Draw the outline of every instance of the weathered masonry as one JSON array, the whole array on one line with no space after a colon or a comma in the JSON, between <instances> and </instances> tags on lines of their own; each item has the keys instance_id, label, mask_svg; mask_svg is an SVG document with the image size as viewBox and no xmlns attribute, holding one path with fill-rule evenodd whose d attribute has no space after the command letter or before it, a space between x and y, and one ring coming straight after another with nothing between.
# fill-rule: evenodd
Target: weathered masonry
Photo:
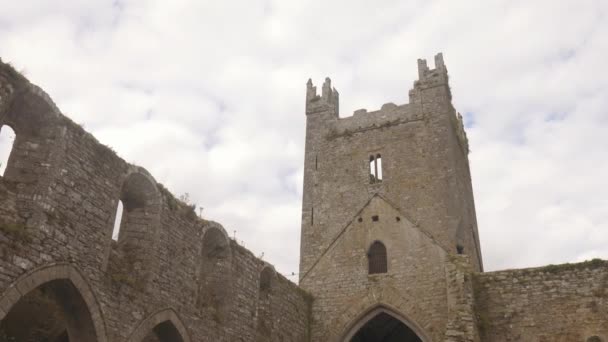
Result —
<instances>
[{"instance_id":1,"label":"weathered masonry","mask_svg":"<svg viewBox=\"0 0 608 342\"><path fill-rule=\"evenodd\" d=\"M5 64L0 64L0 130L11 127L17 136L0 184L0 341L99 342L116 341L270 341L308 341L309 296L247 250L230 239L220 224L198 218L193 209L175 198L143 168L129 164L59 112L49 97ZM111 238L119 200L124 208L117 242Z\"/></svg>"},{"instance_id":2,"label":"weathered masonry","mask_svg":"<svg viewBox=\"0 0 608 342\"><path fill-rule=\"evenodd\" d=\"M15 136L12 150L0 173L0 341L95 342L143 342L232 341L323 342L555 341L608 342L608 263L601 260L539 268L484 273L468 161L468 144L461 116L452 108L447 69L440 54L436 56L434 70L423 59L418 62L419 76L405 105L385 104L378 112L356 111L352 117L339 118L339 95L327 78L319 96L311 81L307 84L306 103L307 125L301 239L300 287L292 283L227 236L220 224L198 218L191 207L175 198L144 169L128 163L60 113L49 96L0 60L0 136L10 130ZM119 206L123 209L118 234L112 234Z\"/></svg>"},{"instance_id":3,"label":"weathered masonry","mask_svg":"<svg viewBox=\"0 0 608 342\"><path fill-rule=\"evenodd\" d=\"M432 70L424 59L418 61L419 78L409 92L409 104L386 103L377 111L358 110L350 117L339 117L339 95L326 78L319 95L310 80L307 85L306 104L306 137L301 237L300 286L313 295L312 316L312 340L338 342L389 341L608 341L608 264L601 260L575 265L552 266L538 269L484 273L468 159L469 148L462 118L452 106L447 70L442 54L437 54Z\"/></svg>"}]
</instances>

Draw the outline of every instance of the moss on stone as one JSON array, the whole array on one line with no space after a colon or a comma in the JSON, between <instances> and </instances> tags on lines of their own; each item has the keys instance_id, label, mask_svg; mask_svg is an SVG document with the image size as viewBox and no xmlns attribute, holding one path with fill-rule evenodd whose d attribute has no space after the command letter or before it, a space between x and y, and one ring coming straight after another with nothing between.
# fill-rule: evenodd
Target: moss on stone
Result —
<instances>
[{"instance_id":1,"label":"moss on stone","mask_svg":"<svg viewBox=\"0 0 608 342\"><path fill-rule=\"evenodd\" d=\"M555 265L551 264L543 267L532 269L541 272L554 273L572 270L589 269L593 269L601 267L608 266L608 261L600 259L594 258L596 259L588 260L583 262L577 263L569 263Z\"/></svg>"},{"instance_id":2,"label":"moss on stone","mask_svg":"<svg viewBox=\"0 0 608 342\"><path fill-rule=\"evenodd\" d=\"M17 223L0 223L0 231L1 231L10 236L16 240L23 242L31 242L32 238L31 233L25 225Z\"/></svg>"}]
</instances>

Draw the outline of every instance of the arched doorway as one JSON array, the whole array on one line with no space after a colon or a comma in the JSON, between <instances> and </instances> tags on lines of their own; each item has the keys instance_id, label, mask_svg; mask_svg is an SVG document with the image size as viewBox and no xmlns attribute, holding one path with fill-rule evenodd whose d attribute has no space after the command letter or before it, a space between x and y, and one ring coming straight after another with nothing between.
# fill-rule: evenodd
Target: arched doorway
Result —
<instances>
[{"instance_id":1,"label":"arched doorway","mask_svg":"<svg viewBox=\"0 0 608 342\"><path fill-rule=\"evenodd\" d=\"M21 297L12 307L0 323L0 340L17 341L74 342L78 341L87 342L97 342L96 328L86 303L79 291L69 279L56 279L42 284Z\"/></svg>"},{"instance_id":2,"label":"arched doorway","mask_svg":"<svg viewBox=\"0 0 608 342\"><path fill-rule=\"evenodd\" d=\"M343 342L429 342L428 338L424 338L419 329L414 324L409 322L399 315L383 307L378 307L365 315L354 324L343 340Z\"/></svg>"}]
</instances>

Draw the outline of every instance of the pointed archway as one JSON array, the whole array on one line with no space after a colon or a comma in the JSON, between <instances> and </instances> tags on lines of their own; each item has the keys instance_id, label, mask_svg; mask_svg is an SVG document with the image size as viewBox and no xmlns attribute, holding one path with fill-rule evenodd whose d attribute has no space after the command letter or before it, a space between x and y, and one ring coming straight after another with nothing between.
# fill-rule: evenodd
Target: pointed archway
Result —
<instances>
[{"instance_id":1,"label":"pointed archway","mask_svg":"<svg viewBox=\"0 0 608 342\"><path fill-rule=\"evenodd\" d=\"M152 315L139 324L128 340L130 342L190 342L190 338L185 326L174 310L170 309L166 309L157 312Z\"/></svg>"},{"instance_id":2,"label":"pointed archway","mask_svg":"<svg viewBox=\"0 0 608 342\"><path fill-rule=\"evenodd\" d=\"M351 327L341 342L430 342L416 325L397 313L385 307L378 307L369 311L360 318Z\"/></svg>"},{"instance_id":3,"label":"pointed archway","mask_svg":"<svg viewBox=\"0 0 608 342\"><path fill-rule=\"evenodd\" d=\"M76 269L69 265L54 265L38 269L22 277L14 284L6 290L0 301L3 307L0 324L0 340L4 339L10 341L38 341L61 342L77 341L88 342L106 342L105 331L100 311L91 291L85 280Z\"/></svg>"}]
</instances>

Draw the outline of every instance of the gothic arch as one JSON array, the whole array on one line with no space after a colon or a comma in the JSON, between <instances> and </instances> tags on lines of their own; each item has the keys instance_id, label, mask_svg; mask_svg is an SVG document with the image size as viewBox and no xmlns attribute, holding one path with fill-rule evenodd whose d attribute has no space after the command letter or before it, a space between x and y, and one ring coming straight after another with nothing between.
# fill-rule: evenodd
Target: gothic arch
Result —
<instances>
[{"instance_id":1,"label":"gothic arch","mask_svg":"<svg viewBox=\"0 0 608 342\"><path fill-rule=\"evenodd\" d=\"M400 313L395 309L386 304L382 304L374 307L366 311L365 311L350 323L342 334L342 337L337 341L342 342L350 342L365 325L381 315L389 317L401 323L407 327L407 329L414 333L421 342L433 342L430 338L418 324L403 314Z\"/></svg>"},{"instance_id":2,"label":"gothic arch","mask_svg":"<svg viewBox=\"0 0 608 342\"><path fill-rule=\"evenodd\" d=\"M187 330L181 319L173 309L163 309L151 315L139 324L128 339L129 342L142 342L146 336L152 333L160 334L164 334L164 339L160 337L162 342L190 342L191 340Z\"/></svg>"},{"instance_id":3,"label":"gothic arch","mask_svg":"<svg viewBox=\"0 0 608 342\"><path fill-rule=\"evenodd\" d=\"M98 303L91 288L83 275L74 266L67 264L53 264L35 269L23 275L5 290L0 300L0 321L4 321L11 314L11 310L17 306L21 299L26 298L34 291L45 287L47 291L61 292L56 297L64 296L74 306L69 309L80 311L77 317L68 317L68 324L78 336L77 340L85 342L106 342L107 340L103 316ZM58 303L61 305L66 303Z\"/></svg>"},{"instance_id":4,"label":"gothic arch","mask_svg":"<svg viewBox=\"0 0 608 342\"><path fill-rule=\"evenodd\" d=\"M259 288L260 296L267 295L271 292L273 287L276 280L276 272L271 265L265 265L260 273L260 277Z\"/></svg>"}]
</instances>

